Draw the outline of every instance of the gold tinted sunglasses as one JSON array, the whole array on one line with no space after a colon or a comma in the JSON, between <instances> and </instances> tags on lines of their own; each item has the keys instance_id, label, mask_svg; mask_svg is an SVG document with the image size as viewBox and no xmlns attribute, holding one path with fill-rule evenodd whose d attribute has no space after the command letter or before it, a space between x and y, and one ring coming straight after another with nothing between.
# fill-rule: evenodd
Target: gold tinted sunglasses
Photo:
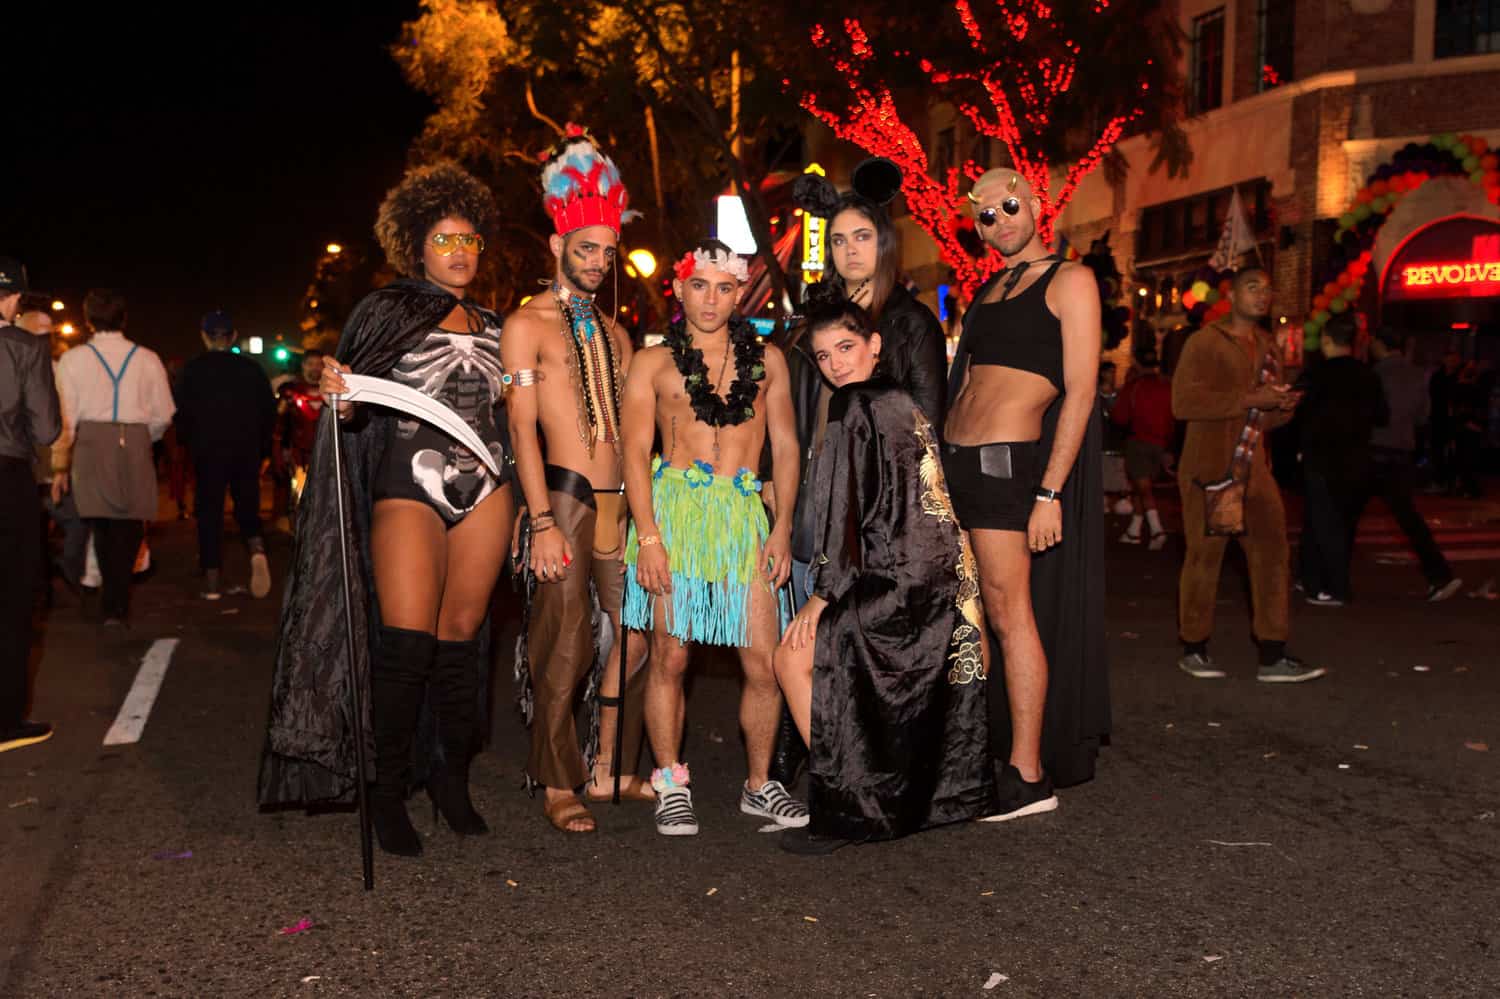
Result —
<instances>
[{"instance_id":1,"label":"gold tinted sunglasses","mask_svg":"<svg viewBox=\"0 0 1500 999\"><path fill-rule=\"evenodd\" d=\"M430 243L440 256L450 256L462 249L475 254L479 254L483 252L485 244L482 236L476 233L436 233L430 237Z\"/></svg>"}]
</instances>

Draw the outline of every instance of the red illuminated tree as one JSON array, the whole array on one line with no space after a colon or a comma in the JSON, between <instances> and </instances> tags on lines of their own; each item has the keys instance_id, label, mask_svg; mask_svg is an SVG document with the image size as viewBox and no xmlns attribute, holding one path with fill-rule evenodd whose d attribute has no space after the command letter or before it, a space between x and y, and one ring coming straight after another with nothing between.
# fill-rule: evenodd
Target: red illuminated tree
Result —
<instances>
[{"instance_id":1,"label":"red illuminated tree","mask_svg":"<svg viewBox=\"0 0 1500 999\"><path fill-rule=\"evenodd\" d=\"M920 37L926 52L892 48L892 55L915 62L935 99L949 101L978 133L1003 143L1012 166L1027 179L1043 205L1039 222L1044 238L1051 240L1053 223L1080 183L1134 126L1173 130L1180 102L1175 70L1178 37L1160 0L1006 0L951 0L954 20L919 32L891 31L893 37ZM902 166L905 201L916 222L933 238L960 285L971 291L1001 263L992 254L976 260L964 247L958 233L970 223L961 203L962 190L989 164L946 165L935 177L923 142L898 107L897 95L870 35L858 18L845 19L837 36L822 24L814 28L811 41L830 58L838 82L823 94L813 87L802 94L802 106L844 139ZM1054 167L1067 164L1054 191ZM1182 151L1181 144L1163 142L1164 151Z\"/></svg>"}]
</instances>

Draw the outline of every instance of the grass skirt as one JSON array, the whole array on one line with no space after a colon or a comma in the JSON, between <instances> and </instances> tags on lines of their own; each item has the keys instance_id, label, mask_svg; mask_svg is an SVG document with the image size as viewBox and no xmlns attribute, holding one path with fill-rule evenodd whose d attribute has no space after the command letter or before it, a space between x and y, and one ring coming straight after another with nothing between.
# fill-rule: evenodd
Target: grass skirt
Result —
<instances>
[{"instance_id":1,"label":"grass skirt","mask_svg":"<svg viewBox=\"0 0 1500 999\"><path fill-rule=\"evenodd\" d=\"M701 460L684 470L665 464L657 456L652 465L652 499L654 516L668 557L673 582L667 610L667 632L681 642L741 647L749 646L750 586L766 586L757 559L769 532L769 520L760 497L761 483L748 468L733 475L714 474L711 466ZM627 567L623 615L625 626L649 632L653 629L657 596L640 587L635 574L639 548L636 526L631 522L624 556ZM789 610L783 593L778 601L781 623L784 627Z\"/></svg>"}]
</instances>

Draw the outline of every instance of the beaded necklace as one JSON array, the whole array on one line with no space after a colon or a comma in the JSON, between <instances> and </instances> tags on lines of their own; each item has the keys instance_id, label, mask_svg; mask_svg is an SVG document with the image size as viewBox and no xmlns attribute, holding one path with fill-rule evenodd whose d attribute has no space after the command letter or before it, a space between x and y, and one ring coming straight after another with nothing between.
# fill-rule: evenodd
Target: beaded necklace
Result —
<instances>
[{"instance_id":1,"label":"beaded necklace","mask_svg":"<svg viewBox=\"0 0 1500 999\"><path fill-rule=\"evenodd\" d=\"M591 458L597 443L609 443L618 455L621 451L618 410L621 382L618 357L593 297L573 294L554 281L551 288L562 318L563 334L569 346L568 361L570 381L574 387L578 406L578 427L581 442L585 444Z\"/></svg>"}]
</instances>

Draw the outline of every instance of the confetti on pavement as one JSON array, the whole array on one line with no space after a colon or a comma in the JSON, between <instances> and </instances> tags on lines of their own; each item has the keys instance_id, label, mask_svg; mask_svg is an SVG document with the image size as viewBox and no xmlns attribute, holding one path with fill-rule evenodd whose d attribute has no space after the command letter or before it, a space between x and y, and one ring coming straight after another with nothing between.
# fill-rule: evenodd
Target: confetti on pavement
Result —
<instances>
[{"instance_id":1,"label":"confetti on pavement","mask_svg":"<svg viewBox=\"0 0 1500 999\"><path fill-rule=\"evenodd\" d=\"M992 990L1002 983L1008 981L1008 976L996 972L991 974L982 987L985 990Z\"/></svg>"},{"instance_id":2,"label":"confetti on pavement","mask_svg":"<svg viewBox=\"0 0 1500 999\"><path fill-rule=\"evenodd\" d=\"M279 935L293 935L302 933L308 931L314 926L310 919L305 918L294 924L283 928L278 931Z\"/></svg>"}]
</instances>

